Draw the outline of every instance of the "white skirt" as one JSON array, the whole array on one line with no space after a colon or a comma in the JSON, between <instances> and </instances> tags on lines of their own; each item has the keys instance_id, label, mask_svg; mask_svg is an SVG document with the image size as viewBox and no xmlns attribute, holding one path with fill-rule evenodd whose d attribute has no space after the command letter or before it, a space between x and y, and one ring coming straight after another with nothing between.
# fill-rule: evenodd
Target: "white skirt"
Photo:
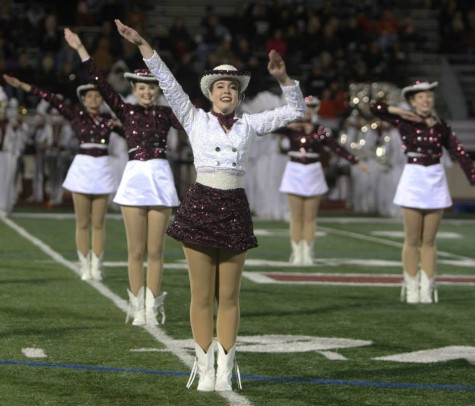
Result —
<instances>
[{"instance_id":1,"label":"white skirt","mask_svg":"<svg viewBox=\"0 0 475 406\"><path fill-rule=\"evenodd\" d=\"M444 167L440 164L426 166L415 164L406 164L403 171L395 194L394 203L400 206L412 208L427 209L440 209L450 207L452 203L445 173Z\"/></svg>"},{"instance_id":2,"label":"white skirt","mask_svg":"<svg viewBox=\"0 0 475 406\"><path fill-rule=\"evenodd\" d=\"M71 164L63 184L64 188L72 192L88 194L111 194L117 189L117 185L109 158L109 156L95 157L83 154L77 154L74 158Z\"/></svg>"},{"instance_id":3,"label":"white skirt","mask_svg":"<svg viewBox=\"0 0 475 406\"><path fill-rule=\"evenodd\" d=\"M297 162L288 161L286 165L279 189L280 192L285 193L308 197L313 196L319 196L325 194L329 189L324 174L321 163L319 162L305 165Z\"/></svg>"},{"instance_id":4,"label":"white skirt","mask_svg":"<svg viewBox=\"0 0 475 406\"><path fill-rule=\"evenodd\" d=\"M128 161L126 166L118 189L113 201L119 205L134 206L158 206L175 207L179 205L179 201L170 165L166 159L153 159L145 161L135 160Z\"/></svg>"}]
</instances>

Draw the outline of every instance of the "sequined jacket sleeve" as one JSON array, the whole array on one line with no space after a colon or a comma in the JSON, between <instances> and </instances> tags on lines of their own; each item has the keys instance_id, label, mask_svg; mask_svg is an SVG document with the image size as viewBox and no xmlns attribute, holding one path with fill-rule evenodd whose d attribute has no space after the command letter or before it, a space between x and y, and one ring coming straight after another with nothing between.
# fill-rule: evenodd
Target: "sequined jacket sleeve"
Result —
<instances>
[{"instance_id":1,"label":"sequined jacket sleeve","mask_svg":"<svg viewBox=\"0 0 475 406\"><path fill-rule=\"evenodd\" d=\"M294 85L281 87L281 89L286 100L287 104L281 107L255 114L243 114L242 119L248 122L257 135L267 134L272 132L280 127L284 126L290 122L303 118L306 108L303 96L298 81L294 81Z\"/></svg>"},{"instance_id":2,"label":"sequined jacket sleeve","mask_svg":"<svg viewBox=\"0 0 475 406\"><path fill-rule=\"evenodd\" d=\"M72 121L75 117L77 113L66 104L62 96L58 94L48 92L38 88L38 87L32 85L30 93L45 100L52 106L57 109L59 113L67 119L67 120Z\"/></svg>"},{"instance_id":3,"label":"sequined jacket sleeve","mask_svg":"<svg viewBox=\"0 0 475 406\"><path fill-rule=\"evenodd\" d=\"M79 139L80 144L85 143L90 143L109 144L110 132L114 131L123 136L122 128L114 126L111 115L106 113L101 114L95 121L85 109L73 109L68 105L64 101L60 95L44 91L32 85L31 93L49 102L53 107L57 109L59 113L69 121L76 135Z\"/></svg>"},{"instance_id":4,"label":"sequined jacket sleeve","mask_svg":"<svg viewBox=\"0 0 475 406\"><path fill-rule=\"evenodd\" d=\"M475 169L472 160L448 125L442 121L431 127L423 123L417 123L403 119L397 115L392 114L388 112L388 105L384 103L376 103L371 106L371 111L375 116L396 126L400 133L403 146L403 150L405 154L412 152L414 153L428 154L439 159L442 155L442 146L447 149L452 159L459 162L467 178L471 185L475 185Z\"/></svg>"},{"instance_id":5,"label":"sequined jacket sleeve","mask_svg":"<svg viewBox=\"0 0 475 406\"><path fill-rule=\"evenodd\" d=\"M122 122L127 114L127 109L126 105L120 96L112 87L108 82L100 70L93 62L92 58L90 58L82 63L91 82L95 85L101 94L104 100L115 113Z\"/></svg>"},{"instance_id":6,"label":"sequined jacket sleeve","mask_svg":"<svg viewBox=\"0 0 475 406\"><path fill-rule=\"evenodd\" d=\"M442 123L445 135L443 138L443 145L448 151L452 159L459 162L462 169L471 185L475 187L475 168L473 162L471 158L447 123L443 122Z\"/></svg>"},{"instance_id":7,"label":"sequined jacket sleeve","mask_svg":"<svg viewBox=\"0 0 475 406\"><path fill-rule=\"evenodd\" d=\"M350 152L343 146L337 142L328 129L322 126L319 126L316 133L312 135L317 138L321 143L331 149L335 153L348 161L352 164L356 164L360 161L357 157Z\"/></svg>"}]
</instances>

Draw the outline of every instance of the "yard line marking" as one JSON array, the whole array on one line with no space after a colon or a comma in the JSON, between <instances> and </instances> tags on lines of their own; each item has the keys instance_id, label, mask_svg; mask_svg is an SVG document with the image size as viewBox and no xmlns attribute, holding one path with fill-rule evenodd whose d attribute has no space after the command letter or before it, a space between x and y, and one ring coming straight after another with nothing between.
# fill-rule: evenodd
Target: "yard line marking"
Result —
<instances>
[{"instance_id":1,"label":"yard line marking","mask_svg":"<svg viewBox=\"0 0 475 406\"><path fill-rule=\"evenodd\" d=\"M330 360L343 360L341 361L347 360L347 358L341 354L333 351L318 351L316 352L322 355L326 358Z\"/></svg>"},{"instance_id":2,"label":"yard line marking","mask_svg":"<svg viewBox=\"0 0 475 406\"><path fill-rule=\"evenodd\" d=\"M361 286L401 286L403 279L401 275L389 274L383 274L337 273L314 273L260 272L248 272L244 271L243 276L256 283L265 284L291 284L316 285ZM438 285L452 285L475 286L475 276L467 275L445 275L441 274L436 276L436 281Z\"/></svg>"},{"instance_id":3,"label":"yard line marking","mask_svg":"<svg viewBox=\"0 0 475 406\"><path fill-rule=\"evenodd\" d=\"M67 260L42 241L8 218L6 217L0 217L3 222L27 240L36 246L47 255L67 268L79 275L79 266ZM195 358L175 343L175 341L162 330L155 326L143 326L144 329L167 348L191 370ZM114 293L106 286L98 281L81 281L81 283L87 283L94 288L101 294L111 300L118 308L127 313L128 309L128 303L123 299ZM235 392L224 391L215 393L227 400L231 405L242 406L252 406L252 404L246 397Z\"/></svg>"},{"instance_id":4,"label":"yard line marking","mask_svg":"<svg viewBox=\"0 0 475 406\"><path fill-rule=\"evenodd\" d=\"M24 355L29 358L45 358L47 357L43 349L37 348L22 348L22 350L21 350Z\"/></svg>"},{"instance_id":5,"label":"yard line marking","mask_svg":"<svg viewBox=\"0 0 475 406\"><path fill-rule=\"evenodd\" d=\"M369 234L379 237L390 237L395 238L404 239L405 235L404 231L373 231ZM462 235L458 233L454 232L437 231L437 239L462 239Z\"/></svg>"},{"instance_id":6,"label":"yard line marking","mask_svg":"<svg viewBox=\"0 0 475 406\"><path fill-rule=\"evenodd\" d=\"M422 363L444 362L454 360L464 359L473 364L475 364L475 347L465 346L446 346L448 347L437 348L426 350L422 350L413 352L373 358L373 359L378 360L399 362Z\"/></svg>"}]
</instances>

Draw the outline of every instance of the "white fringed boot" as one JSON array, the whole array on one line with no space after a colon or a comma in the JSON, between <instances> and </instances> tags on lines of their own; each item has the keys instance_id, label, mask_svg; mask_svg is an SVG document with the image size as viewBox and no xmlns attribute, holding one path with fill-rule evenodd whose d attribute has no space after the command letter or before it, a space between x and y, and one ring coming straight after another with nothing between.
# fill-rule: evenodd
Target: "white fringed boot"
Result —
<instances>
[{"instance_id":1,"label":"white fringed boot","mask_svg":"<svg viewBox=\"0 0 475 406\"><path fill-rule=\"evenodd\" d=\"M302 240L302 264L305 265L313 265L314 256L313 254L314 244L312 243L307 243L306 241Z\"/></svg>"},{"instance_id":2,"label":"white fringed boot","mask_svg":"<svg viewBox=\"0 0 475 406\"><path fill-rule=\"evenodd\" d=\"M240 374L238 366L235 360L236 344L226 353L222 346L218 341L218 350L217 369L216 376L215 391L232 391L232 382L231 384L233 367L235 366L238 383L239 388L242 389Z\"/></svg>"},{"instance_id":3,"label":"white fringed boot","mask_svg":"<svg viewBox=\"0 0 475 406\"><path fill-rule=\"evenodd\" d=\"M435 302L436 304L438 301L438 295L435 283L435 277L429 277L422 269L420 279L420 303L424 303L427 304Z\"/></svg>"},{"instance_id":4,"label":"white fringed boot","mask_svg":"<svg viewBox=\"0 0 475 406\"><path fill-rule=\"evenodd\" d=\"M136 297L130 290L127 290L129 298L129 305L127 314L126 319L126 324L132 317L132 324L136 326L141 326L145 324L145 306L144 287L141 287L138 292Z\"/></svg>"},{"instance_id":5,"label":"white fringed boot","mask_svg":"<svg viewBox=\"0 0 475 406\"><path fill-rule=\"evenodd\" d=\"M199 381L197 391L210 392L215 390L215 370L214 363L215 359L214 346L212 342L205 354L204 350L195 342L195 360L186 388L190 388L197 374L199 377Z\"/></svg>"},{"instance_id":6,"label":"white fringed boot","mask_svg":"<svg viewBox=\"0 0 475 406\"><path fill-rule=\"evenodd\" d=\"M406 302L410 304L415 304L420 302L420 293L419 288L420 282L420 271L415 276L411 276L406 272L403 273L404 279L403 284L401 292L401 300Z\"/></svg>"},{"instance_id":7,"label":"white fringed boot","mask_svg":"<svg viewBox=\"0 0 475 406\"><path fill-rule=\"evenodd\" d=\"M96 281L101 281L102 279L103 259L102 261L103 255L102 253L100 256L96 256L94 252L92 250L91 252L91 278Z\"/></svg>"},{"instance_id":8,"label":"white fringed boot","mask_svg":"<svg viewBox=\"0 0 475 406\"><path fill-rule=\"evenodd\" d=\"M90 253L89 253L85 256L79 251L77 251L78 256L80 265L80 271L81 279L84 280L91 280L92 276L91 274Z\"/></svg>"},{"instance_id":9,"label":"white fringed boot","mask_svg":"<svg viewBox=\"0 0 475 406\"><path fill-rule=\"evenodd\" d=\"M153 325L164 324L166 318L164 306L164 302L167 294L167 292L163 292L160 296L155 297L152 292L147 286L145 294L145 314L146 324L151 326ZM157 316L159 312L161 316L160 324L157 320Z\"/></svg>"},{"instance_id":10,"label":"white fringed boot","mask_svg":"<svg viewBox=\"0 0 475 406\"><path fill-rule=\"evenodd\" d=\"M293 265L301 265L302 263L302 250L304 241L302 240L298 243L291 240L291 249L292 251L290 256L289 263Z\"/></svg>"}]
</instances>

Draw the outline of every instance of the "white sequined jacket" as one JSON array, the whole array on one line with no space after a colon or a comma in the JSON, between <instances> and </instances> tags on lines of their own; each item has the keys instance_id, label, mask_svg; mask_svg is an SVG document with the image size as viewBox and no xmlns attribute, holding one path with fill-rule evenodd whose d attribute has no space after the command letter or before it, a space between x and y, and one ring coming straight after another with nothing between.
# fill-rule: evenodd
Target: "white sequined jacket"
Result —
<instances>
[{"instance_id":1,"label":"white sequined jacket","mask_svg":"<svg viewBox=\"0 0 475 406\"><path fill-rule=\"evenodd\" d=\"M194 164L197 172L208 172L225 170L237 174L244 174L252 142L257 136L269 133L283 126L292 121L302 118L306 109L304 99L298 81L295 81L293 86L281 87L288 105L255 114L244 113L227 133L223 130L215 116L210 113L195 107L167 67L155 51L151 59L143 59L151 72L158 78L160 87L170 106L188 135L194 156Z\"/></svg>"}]
</instances>

